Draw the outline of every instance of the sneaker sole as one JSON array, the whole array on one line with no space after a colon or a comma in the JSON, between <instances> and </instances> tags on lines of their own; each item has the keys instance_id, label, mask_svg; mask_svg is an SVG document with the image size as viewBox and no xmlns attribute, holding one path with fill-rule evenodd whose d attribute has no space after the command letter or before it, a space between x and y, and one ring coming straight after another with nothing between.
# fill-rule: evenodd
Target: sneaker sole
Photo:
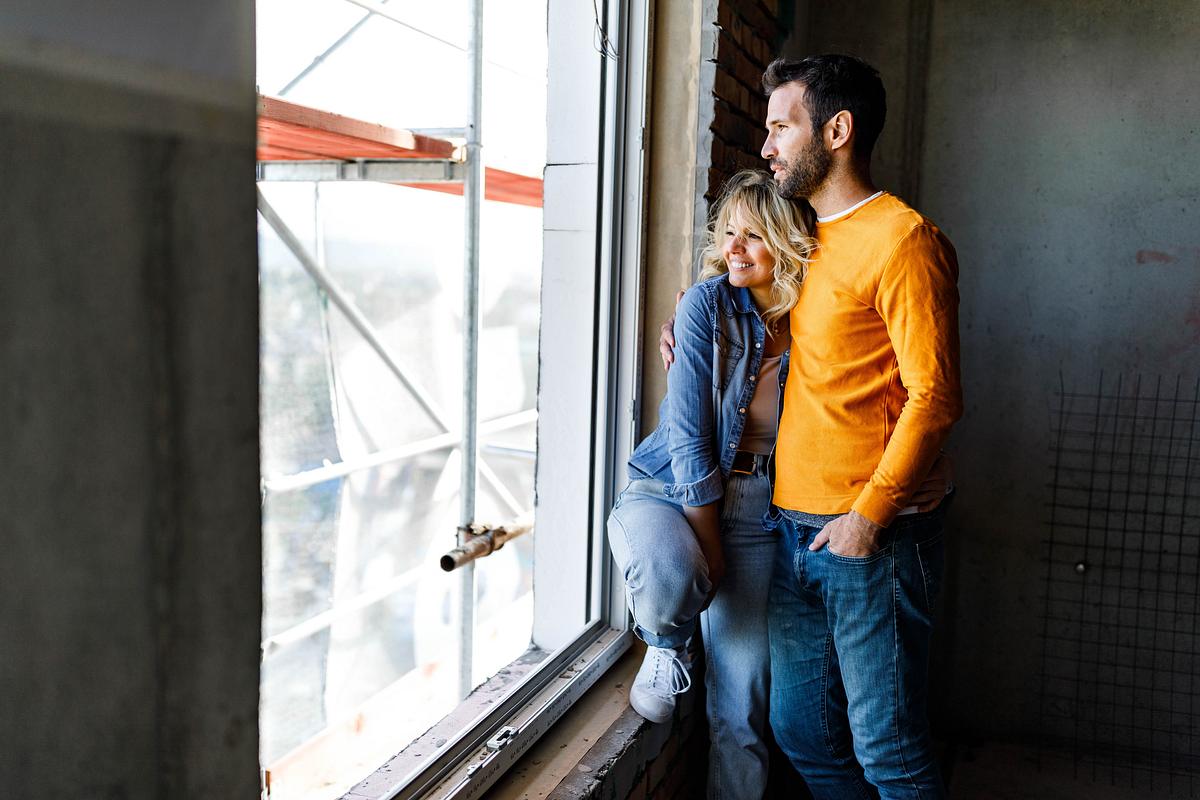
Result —
<instances>
[{"instance_id":1,"label":"sneaker sole","mask_svg":"<svg viewBox=\"0 0 1200 800\"><path fill-rule=\"evenodd\" d=\"M671 719L675 708L671 708L665 715L654 715L649 713L641 707L640 709L631 696L630 701L630 706L641 716L650 722L656 724L660 724Z\"/></svg>"}]
</instances>

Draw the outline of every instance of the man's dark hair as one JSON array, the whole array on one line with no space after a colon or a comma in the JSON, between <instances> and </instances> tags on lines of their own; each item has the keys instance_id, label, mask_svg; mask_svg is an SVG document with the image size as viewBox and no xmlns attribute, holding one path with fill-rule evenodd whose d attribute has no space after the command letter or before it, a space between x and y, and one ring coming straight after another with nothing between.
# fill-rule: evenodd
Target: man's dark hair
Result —
<instances>
[{"instance_id":1,"label":"man's dark hair","mask_svg":"<svg viewBox=\"0 0 1200 800\"><path fill-rule=\"evenodd\" d=\"M825 124L839 111L846 110L852 115L854 127L854 154L861 158L869 158L884 123L886 114L886 94L877 70L859 58L846 55L829 54L806 57L798 60L776 59L766 68L762 79L764 91L768 96L778 87L791 82L799 82L805 86L804 101L809 110L814 133L818 135Z\"/></svg>"}]
</instances>

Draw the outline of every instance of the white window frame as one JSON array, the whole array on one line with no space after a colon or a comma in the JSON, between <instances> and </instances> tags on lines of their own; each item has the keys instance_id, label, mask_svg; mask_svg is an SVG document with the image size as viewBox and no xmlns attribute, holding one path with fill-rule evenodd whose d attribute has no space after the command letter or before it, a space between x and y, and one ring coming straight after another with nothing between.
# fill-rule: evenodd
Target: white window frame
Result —
<instances>
[{"instance_id":1,"label":"white window frame","mask_svg":"<svg viewBox=\"0 0 1200 800\"><path fill-rule=\"evenodd\" d=\"M554 652L515 686L502 701L487 708L429 755L401 753L348 793L344 800L420 800L433 797L463 800L480 797L632 644L621 578L613 569L605 535L605 521L616 492L626 482L624 466L638 432L643 264L645 122L648 96L650 0L603 0L597 20L589 3L548 3L548 146L544 202L544 242L538 414L538 452L534 582L535 589L534 644ZM586 560L587 580L579 587L577 572L560 568L563 558ZM597 122L592 130L580 124L590 118Z\"/></svg>"}]
</instances>

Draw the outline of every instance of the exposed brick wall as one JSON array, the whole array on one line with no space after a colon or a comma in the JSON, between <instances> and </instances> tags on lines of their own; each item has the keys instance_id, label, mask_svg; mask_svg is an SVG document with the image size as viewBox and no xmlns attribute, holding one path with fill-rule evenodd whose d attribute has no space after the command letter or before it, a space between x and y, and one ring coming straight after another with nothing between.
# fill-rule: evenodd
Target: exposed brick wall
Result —
<instances>
[{"instance_id":1,"label":"exposed brick wall","mask_svg":"<svg viewBox=\"0 0 1200 800\"><path fill-rule=\"evenodd\" d=\"M727 179L739 169L764 168L765 164L759 154L765 134L766 101L761 88L762 71L775 56L784 31L779 19L779 0L706 0L703 10L701 40L702 63L700 78L699 120L700 134L698 140L694 250L698 253L703 246L709 208Z\"/></svg>"},{"instance_id":2,"label":"exposed brick wall","mask_svg":"<svg viewBox=\"0 0 1200 800\"><path fill-rule=\"evenodd\" d=\"M546 800L693 800L706 795L708 737L701 669L693 672L693 689L680 697L675 714L669 722L657 725L649 723L629 707L587 752L572 775L565 777L548 796Z\"/></svg>"},{"instance_id":3,"label":"exposed brick wall","mask_svg":"<svg viewBox=\"0 0 1200 800\"><path fill-rule=\"evenodd\" d=\"M695 723L680 731L672 737L657 758L649 764L642 782L627 796L627 800L684 800L705 796L708 739L707 730L702 715Z\"/></svg>"},{"instance_id":4,"label":"exposed brick wall","mask_svg":"<svg viewBox=\"0 0 1200 800\"><path fill-rule=\"evenodd\" d=\"M711 96L714 107L711 125L712 136L706 200L713 200L726 179L739 169L764 167L759 154L764 136L766 102L761 89L761 73L774 57L781 30L778 20L778 0L722 0L717 4L715 20L711 24L716 34L710 34L715 47L708 52L712 62Z\"/></svg>"}]
</instances>

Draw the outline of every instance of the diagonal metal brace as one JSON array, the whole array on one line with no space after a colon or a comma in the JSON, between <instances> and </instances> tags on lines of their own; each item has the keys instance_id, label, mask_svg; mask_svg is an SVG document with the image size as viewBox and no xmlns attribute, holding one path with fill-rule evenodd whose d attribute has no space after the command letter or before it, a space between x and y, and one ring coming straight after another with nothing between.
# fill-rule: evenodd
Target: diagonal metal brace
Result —
<instances>
[{"instance_id":1,"label":"diagonal metal brace","mask_svg":"<svg viewBox=\"0 0 1200 800\"><path fill-rule=\"evenodd\" d=\"M421 408L437 425L441 434L451 431L449 421L436 408L433 400L429 393L410 379L378 332L353 302L349 299L324 268L319 265L266 199L261 190L257 188L257 203L259 212L293 255L326 295L343 313L351 324L384 362L389 369L413 397Z\"/></svg>"},{"instance_id":2,"label":"diagonal metal brace","mask_svg":"<svg viewBox=\"0 0 1200 800\"><path fill-rule=\"evenodd\" d=\"M326 295L343 313L352 325L371 347L439 429L440 434L450 433L452 429L449 421L437 408L431 395L407 375L388 346L382 341L382 337L357 306L343 291L324 268L320 266L263 195L261 188L256 188L258 210L303 268ZM475 462L484 481L493 489L513 514L521 512L517 500L481 457Z\"/></svg>"}]
</instances>

